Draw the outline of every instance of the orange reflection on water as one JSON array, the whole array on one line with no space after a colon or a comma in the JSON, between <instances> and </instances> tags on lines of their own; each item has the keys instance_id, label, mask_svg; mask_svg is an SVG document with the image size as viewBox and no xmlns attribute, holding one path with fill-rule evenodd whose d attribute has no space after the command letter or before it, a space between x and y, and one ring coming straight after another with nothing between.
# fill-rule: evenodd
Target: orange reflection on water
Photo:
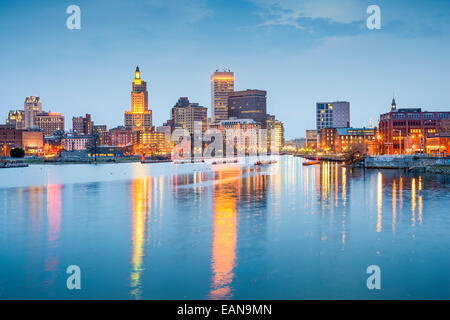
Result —
<instances>
[{"instance_id":1,"label":"orange reflection on water","mask_svg":"<svg viewBox=\"0 0 450 320\"><path fill-rule=\"evenodd\" d=\"M395 232L396 216L396 203L397 193L396 182L394 179L392 187L392 208L393 212L392 219L392 228L393 232Z\"/></svg>"},{"instance_id":2,"label":"orange reflection on water","mask_svg":"<svg viewBox=\"0 0 450 320\"><path fill-rule=\"evenodd\" d=\"M411 203L412 217L412 226L415 226L415 219L416 201L416 180L417 179L413 178L411 184L411 199L412 205Z\"/></svg>"},{"instance_id":3,"label":"orange reflection on water","mask_svg":"<svg viewBox=\"0 0 450 320\"><path fill-rule=\"evenodd\" d=\"M132 266L131 277L130 275L131 282L130 286L132 289L130 293L135 299L140 299L142 295L142 288L141 279L144 268L143 264L145 237L145 231L148 205L149 195L152 185L150 178L146 177L136 178L132 183L132 201L133 213L132 252L131 262Z\"/></svg>"},{"instance_id":4,"label":"orange reflection on water","mask_svg":"<svg viewBox=\"0 0 450 320\"><path fill-rule=\"evenodd\" d=\"M231 299L233 294L231 287L234 275L234 270L236 263L237 228L236 205L237 197L240 193L241 183L240 177L242 173L241 168L237 167L233 167L225 170L213 171L213 180L218 183L213 185L213 231L212 266L213 277L210 294L210 299ZM255 186L259 185L255 183Z\"/></svg>"},{"instance_id":5,"label":"orange reflection on water","mask_svg":"<svg viewBox=\"0 0 450 320\"><path fill-rule=\"evenodd\" d=\"M62 201L62 185L47 185L46 190L47 202L47 208L46 208L48 220L48 246L53 249L58 245L57 241L59 238L61 230ZM49 250L46 258L45 265L45 269L48 271L55 271L59 264L59 258L55 255L53 250ZM47 284L54 281L54 277L53 276L46 280Z\"/></svg>"},{"instance_id":6,"label":"orange reflection on water","mask_svg":"<svg viewBox=\"0 0 450 320\"><path fill-rule=\"evenodd\" d=\"M376 230L377 232L381 232L382 230L382 197L383 199L382 190L382 173L380 172L378 172L377 181L377 226Z\"/></svg>"},{"instance_id":7,"label":"orange reflection on water","mask_svg":"<svg viewBox=\"0 0 450 320\"><path fill-rule=\"evenodd\" d=\"M48 223L49 221L48 228L48 239L50 243L55 240L59 237L61 226L62 199L62 185L47 185L47 209Z\"/></svg>"}]
</instances>

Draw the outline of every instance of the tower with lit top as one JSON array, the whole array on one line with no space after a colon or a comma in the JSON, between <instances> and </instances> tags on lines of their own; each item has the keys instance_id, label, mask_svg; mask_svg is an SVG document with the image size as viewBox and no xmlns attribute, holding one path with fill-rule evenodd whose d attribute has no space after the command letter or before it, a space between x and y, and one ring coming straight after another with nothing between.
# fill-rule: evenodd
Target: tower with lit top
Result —
<instances>
[{"instance_id":1,"label":"tower with lit top","mask_svg":"<svg viewBox=\"0 0 450 320\"><path fill-rule=\"evenodd\" d=\"M139 67L136 67L134 80L132 84L131 101L131 111L125 111L125 127L133 130L134 131L139 131L152 128L152 111L148 109L148 98L147 83L141 79L141 73Z\"/></svg>"},{"instance_id":2,"label":"tower with lit top","mask_svg":"<svg viewBox=\"0 0 450 320\"><path fill-rule=\"evenodd\" d=\"M228 120L228 94L234 91L234 73L229 70L225 70L221 71L217 70L211 75L211 100L212 118L214 122L218 122L222 120Z\"/></svg>"}]
</instances>

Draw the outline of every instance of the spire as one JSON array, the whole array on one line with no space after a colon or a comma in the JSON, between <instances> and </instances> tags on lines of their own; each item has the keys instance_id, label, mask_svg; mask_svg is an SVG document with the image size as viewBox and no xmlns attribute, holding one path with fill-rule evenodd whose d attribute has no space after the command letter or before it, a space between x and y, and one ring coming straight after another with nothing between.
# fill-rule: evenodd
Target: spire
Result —
<instances>
[{"instance_id":1,"label":"spire","mask_svg":"<svg viewBox=\"0 0 450 320\"><path fill-rule=\"evenodd\" d=\"M393 96L391 107L391 111L395 111L396 109L396 105L395 96Z\"/></svg>"},{"instance_id":2,"label":"spire","mask_svg":"<svg viewBox=\"0 0 450 320\"><path fill-rule=\"evenodd\" d=\"M141 85L141 79L139 67L137 65L135 73L134 83L139 85L140 83Z\"/></svg>"}]
</instances>

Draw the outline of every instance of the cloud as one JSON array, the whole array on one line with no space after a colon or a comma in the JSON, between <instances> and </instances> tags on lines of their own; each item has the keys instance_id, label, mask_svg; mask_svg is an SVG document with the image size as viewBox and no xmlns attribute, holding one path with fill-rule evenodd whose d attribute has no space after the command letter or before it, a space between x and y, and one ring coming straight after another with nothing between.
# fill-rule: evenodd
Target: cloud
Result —
<instances>
[{"instance_id":1,"label":"cloud","mask_svg":"<svg viewBox=\"0 0 450 320\"><path fill-rule=\"evenodd\" d=\"M301 23L302 19L323 19L337 23L346 24L366 20L366 8L362 2L358 0L295 0L250 0L263 10L259 14L264 20L264 25L289 25L302 30L305 26Z\"/></svg>"},{"instance_id":2,"label":"cloud","mask_svg":"<svg viewBox=\"0 0 450 320\"><path fill-rule=\"evenodd\" d=\"M178 22L184 22L191 23L196 22L208 17L212 16L214 12L207 4L207 0L147 0L147 4L154 7L167 10L169 14L177 18Z\"/></svg>"}]
</instances>

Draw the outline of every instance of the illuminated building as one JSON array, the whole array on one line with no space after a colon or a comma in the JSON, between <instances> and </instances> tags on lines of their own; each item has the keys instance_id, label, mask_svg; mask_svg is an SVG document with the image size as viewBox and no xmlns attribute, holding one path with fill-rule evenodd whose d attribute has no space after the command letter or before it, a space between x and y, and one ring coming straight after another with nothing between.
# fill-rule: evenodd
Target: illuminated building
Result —
<instances>
[{"instance_id":1,"label":"illuminated building","mask_svg":"<svg viewBox=\"0 0 450 320\"><path fill-rule=\"evenodd\" d=\"M229 70L220 71L216 70L211 76L211 98L212 120L215 122L228 119L228 94L234 91L234 73Z\"/></svg>"},{"instance_id":2,"label":"illuminated building","mask_svg":"<svg viewBox=\"0 0 450 320\"><path fill-rule=\"evenodd\" d=\"M152 129L144 130L133 132L133 148L134 154L159 155L164 155L169 153L170 151L166 146L166 136L164 132L156 132Z\"/></svg>"},{"instance_id":3,"label":"illuminated building","mask_svg":"<svg viewBox=\"0 0 450 320\"><path fill-rule=\"evenodd\" d=\"M423 152L423 144L426 148L426 138L435 136L446 124L450 119L450 112L434 112L424 111L420 108L402 108L398 109L393 98L390 113L380 114L379 129L380 138L383 148L384 154L393 154Z\"/></svg>"},{"instance_id":4,"label":"illuminated building","mask_svg":"<svg viewBox=\"0 0 450 320\"><path fill-rule=\"evenodd\" d=\"M108 125L94 125L93 128L93 132L97 137L97 141L98 145L108 145L111 143L110 134L108 131L107 126Z\"/></svg>"},{"instance_id":5,"label":"illuminated building","mask_svg":"<svg viewBox=\"0 0 450 320\"><path fill-rule=\"evenodd\" d=\"M6 120L6 124L15 126L16 129L23 129L25 125L24 120L24 111L22 110L10 110L8 114L8 118Z\"/></svg>"},{"instance_id":6,"label":"illuminated building","mask_svg":"<svg viewBox=\"0 0 450 320\"><path fill-rule=\"evenodd\" d=\"M148 95L147 86L146 82L141 79L139 67L137 67L135 73L135 77L132 84L131 101L131 111L125 111L125 127L135 131L152 128L152 111L148 109Z\"/></svg>"},{"instance_id":7,"label":"illuminated building","mask_svg":"<svg viewBox=\"0 0 450 320\"><path fill-rule=\"evenodd\" d=\"M59 113L46 112L42 112L42 113L37 114L35 118L35 123L38 128L44 131L44 135L47 136L51 136L57 130L64 132L64 116L63 116Z\"/></svg>"},{"instance_id":8,"label":"illuminated building","mask_svg":"<svg viewBox=\"0 0 450 320\"><path fill-rule=\"evenodd\" d=\"M16 129L14 125L0 125L0 150L2 155L4 156L8 156L11 149L15 147L20 148L22 147L22 134L23 130L21 129Z\"/></svg>"},{"instance_id":9,"label":"illuminated building","mask_svg":"<svg viewBox=\"0 0 450 320\"><path fill-rule=\"evenodd\" d=\"M44 135L43 131L33 130L29 130L27 131L23 131L22 134L22 145L24 150L29 154L35 154L41 152L42 152L44 145Z\"/></svg>"},{"instance_id":10,"label":"illuminated building","mask_svg":"<svg viewBox=\"0 0 450 320\"><path fill-rule=\"evenodd\" d=\"M93 145L93 140L92 136L81 135L68 135L62 139L61 143L64 150L69 151L87 150L88 149Z\"/></svg>"},{"instance_id":11,"label":"illuminated building","mask_svg":"<svg viewBox=\"0 0 450 320\"><path fill-rule=\"evenodd\" d=\"M189 131L190 134L194 134L194 126L195 122L200 122L201 124L202 131L206 131L207 127L207 108L201 106L197 103L190 103L188 97L181 97L172 109L171 115L171 119L174 124L179 124L184 128Z\"/></svg>"},{"instance_id":12,"label":"illuminated building","mask_svg":"<svg viewBox=\"0 0 450 320\"><path fill-rule=\"evenodd\" d=\"M118 127L110 130L110 144L113 146L119 146L123 147L125 146L129 146L133 144L133 133L131 129L123 127Z\"/></svg>"},{"instance_id":13,"label":"illuminated building","mask_svg":"<svg viewBox=\"0 0 450 320\"><path fill-rule=\"evenodd\" d=\"M73 117L72 120L73 127L72 131L74 134L85 135L92 135L93 131L93 122L90 114L86 114L86 116L84 117Z\"/></svg>"},{"instance_id":14,"label":"illuminated building","mask_svg":"<svg viewBox=\"0 0 450 320\"><path fill-rule=\"evenodd\" d=\"M24 128L26 129L30 129L35 128L36 124L36 116L37 114L42 112L42 102L40 98L34 96L30 96L25 99L24 106Z\"/></svg>"},{"instance_id":15,"label":"illuminated building","mask_svg":"<svg viewBox=\"0 0 450 320\"><path fill-rule=\"evenodd\" d=\"M224 146L224 153L226 153L228 140L233 138L227 139L227 134L234 131L235 137L229 146L234 149L235 154L246 153L252 151L255 155L257 150L249 150L250 147L252 147L252 139L251 134L253 129L254 131L255 137L253 137L254 147L257 148L258 138L258 133L261 128L260 124L251 119L230 119L228 120L223 120L216 123L211 124L209 128L218 130L222 133Z\"/></svg>"},{"instance_id":16,"label":"illuminated building","mask_svg":"<svg viewBox=\"0 0 450 320\"><path fill-rule=\"evenodd\" d=\"M284 143L284 126L282 122L276 119L274 115L270 115L268 113L266 117L267 135L268 135L267 142L268 150L271 151L279 152L283 149ZM276 143L274 144L276 145L272 146L272 142ZM272 147L274 147L274 150L272 150Z\"/></svg>"},{"instance_id":17,"label":"illuminated building","mask_svg":"<svg viewBox=\"0 0 450 320\"><path fill-rule=\"evenodd\" d=\"M314 150L315 149L317 148L317 139L318 137L317 130L306 130L306 147Z\"/></svg>"},{"instance_id":18,"label":"illuminated building","mask_svg":"<svg viewBox=\"0 0 450 320\"><path fill-rule=\"evenodd\" d=\"M245 119L252 119L260 124L262 129L266 128L266 98L267 92L262 90L251 90L250 89L243 91L236 91L228 93L228 115L230 118Z\"/></svg>"},{"instance_id":19,"label":"illuminated building","mask_svg":"<svg viewBox=\"0 0 450 320\"><path fill-rule=\"evenodd\" d=\"M444 135L445 134L440 134L434 137L428 137L426 140L426 149L427 153L430 153L443 154L447 157L450 153L450 134Z\"/></svg>"},{"instance_id":20,"label":"illuminated building","mask_svg":"<svg viewBox=\"0 0 450 320\"><path fill-rule=\"evenodd\" d=\"M373 148L373 144L376 140L377 132L375 128L322 128L320 131L319 150L335 152L339 153L349 151L358 151L362 154L372 154L376 152Z\"/></svg>"},{"instance_id":21,"label":"illuminated building","mask_svg":"<svg viewBox=\"0 0 450 320\"><path fill-rule=\"evenodd\" d=\"M316 128L320 133L320 129L325 128L344 128L350 126L350 102L320 102L316 104Z\"/></svg>"}]
</instances>

